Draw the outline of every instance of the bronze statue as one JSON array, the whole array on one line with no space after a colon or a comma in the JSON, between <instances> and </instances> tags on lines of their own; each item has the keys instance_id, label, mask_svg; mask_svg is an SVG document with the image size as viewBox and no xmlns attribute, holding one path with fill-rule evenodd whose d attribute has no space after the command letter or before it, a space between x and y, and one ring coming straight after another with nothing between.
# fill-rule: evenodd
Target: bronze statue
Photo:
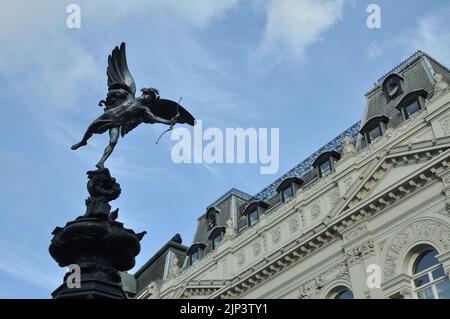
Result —
<instances>
[{"instance_id":1,"label":"bronze statue","mask_svg":"<svg viewBox=\"0 0 450 319\"><path fill-rule=\"evenodd\" d=\"M116 46L108 58L107 77L108 91L106 100L101 100L98 106L104 106L104 113L95 120L88 128L81 141L71 147L73 151L87 144L88 139L94 134L101 134L109 130L110 141L96 167L100 169L104 168L104 163L113 151L119 137L125 135L136 127L142 123L152 124L157 123L165 124L170 126L169 131L176 123L194 125L195 121L194 117L185 109L176 102L165 99L160 99L158 90L153 88L141 88L142 95L136 98L136 85L127 65L125 50L125 43L121 43L120 48Z\"/></svg>"}]
</instances>

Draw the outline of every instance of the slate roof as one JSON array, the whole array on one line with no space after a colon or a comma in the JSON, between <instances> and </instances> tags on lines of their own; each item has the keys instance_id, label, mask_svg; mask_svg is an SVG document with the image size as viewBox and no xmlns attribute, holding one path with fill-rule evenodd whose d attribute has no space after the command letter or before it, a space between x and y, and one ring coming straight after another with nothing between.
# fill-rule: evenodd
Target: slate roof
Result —
<instances>
[{"instance_id":1,"label":"slate roof","mask_svg":"<svg viewBox=\"0 0 450 319\"><path fill-rule=\"evenodd\" d=\"M361 123L361 127L370 119L374 117L383 115L389 118L389 122L386 128L395 128L403 122L403 118L401 113L395 107L402 99L408 93L418 90L424 90L432 94L434 83L433 77L435 73L441 73L444 77L446 81L450 81L450 71L432 57L421 51L418 51L412 55L389 72L382 76L371 90L365 94L367 98L365 112ZM389 101L382 90L381 85L385 78L394 73L399 74L404 78L403 85L403 93L399 95L395 98ZM358 136L357 149L361 149L365 147L366 143L363 136Z\"/></svg>"}]
</instances>

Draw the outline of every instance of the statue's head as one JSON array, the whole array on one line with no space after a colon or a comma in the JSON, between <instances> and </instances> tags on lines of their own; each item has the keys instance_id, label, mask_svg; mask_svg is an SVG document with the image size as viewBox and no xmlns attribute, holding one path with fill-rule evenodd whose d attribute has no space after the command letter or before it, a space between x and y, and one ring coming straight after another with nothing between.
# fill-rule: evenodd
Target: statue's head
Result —
<instances>
[{"instance_id":1,"label":"statue's head","mask_svg":"<svg viewBox=\"0 0 450 319\"><path fill-rule=\"evenodd\" d=\"M159 99L159 92L157 89L153 88L142 88L141 90L142 94L141 98L142 98L150 102L154 101Z\"/></svg>"},{"instance_id":2,"label":"statue's head","mask_svg":"<svg viewBox=\"0 0 450 319\"><path fill-rule=\"evenodd\" d=\"M106 100L102 100L99 102L99 106L104 105L107 107L111 107L121 102L128 97L129 93L129 92L123 89L119 88L117 89L112 89L108 90L107 96Z\"/></svg>"}]
</instances>

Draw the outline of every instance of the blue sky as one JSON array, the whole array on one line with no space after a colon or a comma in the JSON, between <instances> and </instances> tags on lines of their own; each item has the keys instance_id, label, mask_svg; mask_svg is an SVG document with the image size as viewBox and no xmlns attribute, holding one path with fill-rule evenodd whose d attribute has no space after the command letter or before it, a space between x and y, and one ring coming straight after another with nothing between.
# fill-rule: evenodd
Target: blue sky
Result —
<instances>
[{"instance_id":1,"label":"blue sky","mask_svg":"<svg viewBox=\"0 0 450 319\"><path fill-rule=\"evenodd\" d=\"M119 220L137 231L147 230L134 271L176 233L181 233L185 244L190 245L198 217L208 205L233 186L253 195L363 116L365 94L377 79L418 49L424 50L448 66L450 62L450 4L444 0L414 1L299 0L155 1L19 1L9 1L0 14L0 105L0 202L2 206L0 229L0 298L49 298L51 291L60 284L64 272L50 257L47 251L53 229L84 213L84 200L87 196L85 172L93 168L107 142L107 135L95 136L86 147L74 152L69 146L78 141L89 123L102 112L96 103L106 95L106 58L116 44L126 41L129 67L139 88L151 86L159 89L162 97L177 100L182 95L184 105L207 127L280 128L280 171L274 175L259 175L259 164L174 164L169 154L174 143L167 134L157 146L155 141L164 126L141 126L121 140L107 165L122 187L122 196L111 205L120 208ZM75 2L81 6L81 29L66 28L66 6ZM368 29L366 8L372 2L381 6L382 29Z\"/></svg>"}]
</instances>

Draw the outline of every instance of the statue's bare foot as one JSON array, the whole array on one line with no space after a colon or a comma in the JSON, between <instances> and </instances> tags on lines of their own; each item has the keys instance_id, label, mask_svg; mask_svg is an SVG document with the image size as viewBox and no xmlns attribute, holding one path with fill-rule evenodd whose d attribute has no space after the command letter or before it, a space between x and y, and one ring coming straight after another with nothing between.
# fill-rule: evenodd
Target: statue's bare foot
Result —
<instances>
[{"instance_id":1,"label":"statue's bare foot","mask_svg":"<svg viewBox=\"0 0 450 319\"><path fill-rule=\"evenodd\" d=\"M99 162L99 164L98 162L95 166L99 169L104 169L104 164Z\"/></svg>"},{"instance_id":2,"label":"statue's bare foot","mask_svg":"<svg viewBox=\"0 0 450 319\"><path fill-rule=\"evenodd\" d=\"M75 150L82 146L88 145L87 144L87 143L82 141L78 143L73 145L71 148L73 150Z\"/></svg>"}]
</instances>

